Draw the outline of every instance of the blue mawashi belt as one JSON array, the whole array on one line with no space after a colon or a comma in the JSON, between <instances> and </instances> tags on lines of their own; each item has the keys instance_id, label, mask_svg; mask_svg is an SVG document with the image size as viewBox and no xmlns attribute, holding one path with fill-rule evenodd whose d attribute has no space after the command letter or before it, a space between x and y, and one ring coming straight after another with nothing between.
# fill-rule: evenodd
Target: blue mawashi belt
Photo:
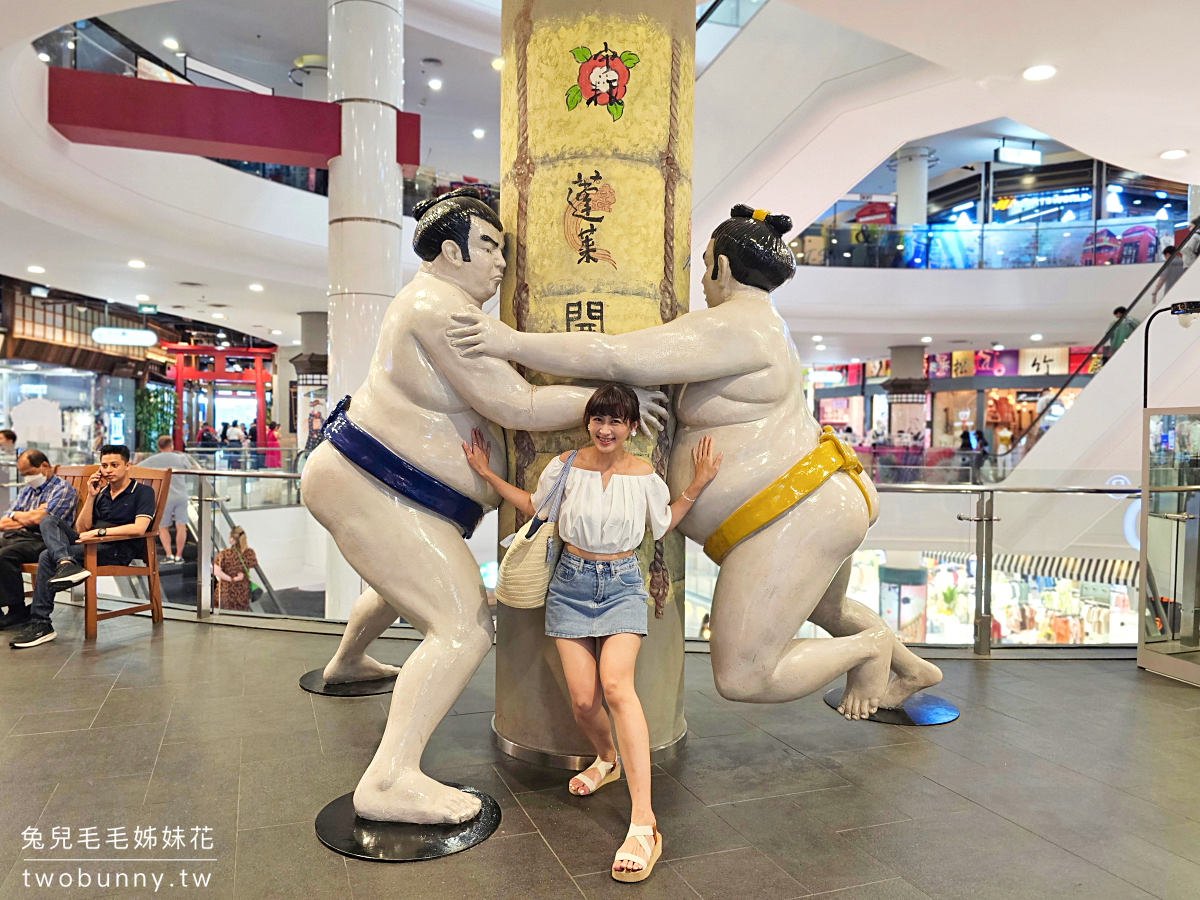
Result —
<instances>
[{"instance_id":1,"label":"blue mawashi belt","mask_svg":"<svg viewBox=\"0 0 1200 900\"><path fill-rule=\"evenodd\" d=\"M350 421L346 414L352 397L346 396L337 405L324 425L323 434L338 451L358 467L387 486L425 508L456 523L462 531L464 538L470 538L485 513L480 504L413 466L376 439Z\"/></svg>"}]
</instances>

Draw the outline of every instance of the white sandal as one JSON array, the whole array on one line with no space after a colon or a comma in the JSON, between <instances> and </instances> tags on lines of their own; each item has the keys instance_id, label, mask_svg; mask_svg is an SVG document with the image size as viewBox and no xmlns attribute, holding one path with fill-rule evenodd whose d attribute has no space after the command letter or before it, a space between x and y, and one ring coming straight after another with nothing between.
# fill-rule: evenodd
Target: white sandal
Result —
<instances>
[{"instance_id":1,"label":"white sandal","mask_svg":"<svg viewBox=\"0 0 1200 900\"><path fill-rule=\"evenodd\" d=\"M646 879L661 855L663 847L663 840L655 825L649 826L641 826L631 823L625 840L633 836L645 851L645 858L635 854L618 852L615 856L614 863L621 861L639 863L643 868L633 871L612 869L611 874L616 881L627 883L636 883ZM653 845L646 839L651 836L654 841Z\"/></svg>"},{"instance_id":2,"label":"white sandal","mask_svg":"<svg viewBox=\"0 0 1200 900\"><path fill-rule=\"evenodd\" d=\"M587 796L593 793L601 787L620 778L622 773L619 756L614 762L607 762L598 757L587 769L573 777L580 781L589 789L583 793L570 792L576 796ZM594 768L600 772L601 779L597 784L584 773Z\"/></svg>"}]
</instances>

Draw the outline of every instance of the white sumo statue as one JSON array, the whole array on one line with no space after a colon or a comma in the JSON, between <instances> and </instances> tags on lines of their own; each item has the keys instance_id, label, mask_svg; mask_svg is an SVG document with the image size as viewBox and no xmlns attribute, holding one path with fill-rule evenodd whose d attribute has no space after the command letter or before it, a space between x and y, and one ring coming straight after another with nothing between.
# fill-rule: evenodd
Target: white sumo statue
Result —
<instances>
[{"instance_id":1,"label":"white sumo statue","mask_svg":"<svg viewBox=\"0 0 1200 900\"><path fill-rule=\"evenodd\" d=\"M738 205L730 218L716 228L704 254L706 310L691 312L661 326L620 335L592 333L548 334L519 333L474 309L453 316L462 325L447 332L465 358L493 357L512 360L542 373L644 384L677 384L675 407L678 421L667 478L674 500L691 476L690 453L704 435L725 455L725 463L679 527L721 566L712 602L710 651L716 686L727 699L766 703L784 702L808 695L844 673L848 681L838 709L849 719L864 719L881 707L899 707L908 696L941 680L941 671L903 646L875 612L845 596L852 556L879 512L877 493L851 451L816 422L804 397L800 359L769 293L794 275L795 261L781 237L791 229L791 219ZM793 639L802 623L811 620L835 636L831 639Z\"/></svg>"},{"instance_id":2,"label":"white sumo statue","mask_svg":"<svg viewBox=\"0 0 1200 900\"><path fill-rule=\"evenodd\" d=\"M468 187L416 205L414 247L423 261L416 277L400 291L387 310L365 384L339 404L324 426L325 440L311 453L300 486L306 507L333 536L343 556L370 587L355 602L340 647L323 674L329 683L376 679L398 674L382 744L353 794L356 814L372 820L431 824L464 822L479 813L480 800L422 774L419 764L427 741L492 646L493 626L478 566L465 542L486 510L499 504L499 496L469 466L462 449L475 427L490 432L496 449L489 465L503 477L507 468L499 429L558 430L580 426L592 388L569 386L531 387L503 360L481 356L467 360L450 347L446 333L452 314L476 311L496 292L505 268L501 221ZM425 636L401 669L374 661L364 651L399 615ZM653 418L659 396L641 391L644 416Z\"/></svg>"}]
</instances>

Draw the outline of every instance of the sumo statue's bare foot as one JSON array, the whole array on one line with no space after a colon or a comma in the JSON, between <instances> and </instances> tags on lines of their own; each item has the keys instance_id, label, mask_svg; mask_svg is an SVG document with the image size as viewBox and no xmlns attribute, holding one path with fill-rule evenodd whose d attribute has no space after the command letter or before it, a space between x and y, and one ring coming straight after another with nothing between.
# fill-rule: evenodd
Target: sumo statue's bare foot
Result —
<instances>
[{"instance_id":1,"label":"sumo statue's bare foot","mask_svg":"<svg viewBox=\"0 0 1200 900\"><path fill-rule=\"evenodd\" d=\"M907 698L919 691L938 684L942 679L942 671L937 667L928 661L915 657L907 664L903 673L897 672L885 689L878 705L883 708L899 708Z\"/></svg>"},{"instance_id":2,"label":"sumo statue's bare foot","mask_svg":"<svg viewBox=\"0 0 1200 900\"><path fill-rule=\"evenodd\" d=\"M476 797L436 781L417 770L410 770L397 777L385 780L374 777L369 768L354 793L354 807L358 816L371 820L423 824L456 824L471 820L481 811L481 801Z\"/></svg>"},{"instance_id":3,"label":"sumo statue's bare foot","mask_svg":"<svg viewBox=\"0 0 1200 900\"><path fill-rule=\"evenodd\" d=\"M837 710L849 720L866 719L877 710L888 683L891 654L891 634L884 626L860 632L856 637L865 645L865 651L868 655L867 659L847 672L847 683Z\"/></svg>"},{"instance_id":4,"label":"sumo statue's bare foot","mask_svg":"<svg viewBox=\"0 0 1200 900\"><path fill-rule=\"evenodd\" d=\"M397 676L401 671L399 667L381 663L368 656L364 655L352 660L344 660L336 656L328 663L323 672L324 681L330 684L377 680Z\"/></svg>"}]
</instances>

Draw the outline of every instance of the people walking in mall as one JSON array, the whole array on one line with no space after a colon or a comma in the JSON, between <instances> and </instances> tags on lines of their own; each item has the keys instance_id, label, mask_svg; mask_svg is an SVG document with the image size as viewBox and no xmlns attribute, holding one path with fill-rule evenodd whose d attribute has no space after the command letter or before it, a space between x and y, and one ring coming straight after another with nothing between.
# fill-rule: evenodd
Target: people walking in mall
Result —
<instances>
[{"instance_id":1,"label":"people walking in mall","mask_svg":"<svg viewBox=\"0 0 1200 900\"><path fill-rule=\"evenodd\" d=\"M1109 356L1115 353L1120 346L1129 338L1140 324L1140 320L1128 315L1125 306L1119 306L1112 311L1118 321L1109 338Z\"/></svg>"},{"instance_id":2,"label":"people walking in mall","mask_svg":"<svg viewBox=\"0 0 1200 900\"><path fill-rule=\"evenodd\" d=\"M39 450L28 450L17 459L17 471L25 483L15 501L0 519L0 603L7 607L7 611L0 619L0 630L23 627L31 616L24 599L23 565L35 563L46 546L41 535L40 522L49 514L66 521L74 517L77 504L77 494L65 480L54 474L46 456Z\"/></svg>"},{"instance_id":3,"label":"people walking in mall","mask_svg":"<svg viewBox=\"0 0 1200 900\"><path fill-rule=\"evenodd\" d=\"M17 649L29 648L54 640L57 636L51 621L55 594L87 579L92 574L81 565L85 554L84 542L96 538L127 536L129 540L101 543L97 549L97 564L102 565L127 565L144 553L144 541L134 539L143 536L153 519L156 503L153 489L130 479L129 447L111 444L100 447L100 467L87 480L87 495L72 524L70 519L48 514L39 523L46 549L39 555L29 622L10 646Z\"/></svg>"},{"instance_id":4,"label":"people walking in mall","mask_svg":"<svg viewBox=\"0 0 1200 900\"><path fill-rule=\"evenodd\" d=\"M183 471L199 468L194 458L183 452L173 450L173 437L167 433L157 438L157 452L143 460L140 465L147 468L170 469L177 473L171 480L167 500L160 523L159 535L165 554L165 563L170 564L183 564L183 550L186 543L188 524L188 494L190 482ZM170 527L173 523L175 527L175 547L172 553Z\"/></svg>"},{"instance_id":5,"label":"people walking in mall","mask_svg":"<svg viewBox=\"0 0 1200 900\"><path fill-rule=\"evenodd\" d=\"M711 438L704 438L693 452L694 480L673 505L667 485L646 462L625 451L626 441L636 433L640 409L635 391L625 385L609 384L600 387L586 404L585 421L593 444L580 450L562 454L545 466L533 495L510 484L489 469L490 445L478 429L473 430L471 446L463 445L469 464L505 499L528 517L537 516L565 468L567 472L557 523L564 548L546 597L545 630L556 641L577 724L597 752L595 762L568 782L571 793L582 797L621 777L623 761L633 808L628 836L615 857L611 873L617 881L640 881L647 877L663 849L651 803L650 750L647 724L634 685L634 667L643 636L647 633L647 593L635 550L641 544L648 519L655 541L674 529L718 470L722 456L713 452ZM606 704L614 722L623 756L618 760Z\"/></svg>"},{"instance_id":6,"label":"people walking in mall","mask_svg":"<svg viewBox=\"0 0 1200 900\"><path fill-rule=\"evenodd\" d=\"M218 608L230 610L247 611L251 609L251 586L249 578L250 570L258 565L255 552L249 548L245 531L241 526L235 526L229 532L229 547L220 551L213 560L213 575L217 578L216 604Z\"/></svg>"},{"instance_id":7,"label":"people walking in mall","mask_svg":"<svg viewBox=\"0 0 1200 900\"><path fill-rule=\"evenodd\" d=\"M17 455L18 451L17 444L17 434L13 431L9 429L0 430L0 456L7 456L11 457Z\"/></svg>"},{"instance_id":8,"label":"people walking in mall","mask_svg":"<svg viewBox=\"0 0 1200 900\"><path fill-rule=\"evenodd\" d=\"M264 454L265 460L265 467L269 469L277 469L281 467L281 458L279 434L280 425L276 422L270 422L266 433L265 444L270 449Z\"/></svg>"}]
</instances>

